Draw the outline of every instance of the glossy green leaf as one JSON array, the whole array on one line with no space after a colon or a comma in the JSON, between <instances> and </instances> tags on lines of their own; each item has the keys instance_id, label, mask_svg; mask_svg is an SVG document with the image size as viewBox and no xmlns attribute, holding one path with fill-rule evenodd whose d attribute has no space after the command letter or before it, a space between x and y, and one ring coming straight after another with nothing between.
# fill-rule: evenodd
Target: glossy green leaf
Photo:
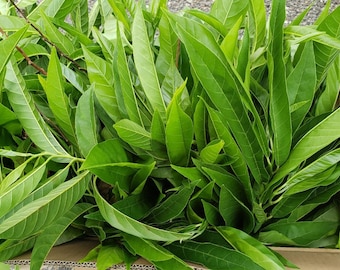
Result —
<instances>
[{"instance_id":1,"label":"glossy green leaf","mask_svg":"<svg viewBox=\"0 0 340 270\"><path fill-rule=\"evenodd\" d=\"M130 26L129 19L125 10L125 8L121 1L108 0L108 2L111 7L113 11L113 12L118 19L118 20L122 22L124 26L127 31L130 31Z\"/></svg>"},{"instance_id":2,"label":"glossy green leaf","mask_svg":"<svg viewBox=\"0 0 340 270\"><path fill-rule=\"evenodd\" d=\"M40 182L38 186L27 197L18 204L9 212L1 219L4 220L11 216L20 209L24 207L26 205L44 196L45 196L51 191L65 181L67 177L69 172L69 168L65 167L54 174L45 180Z\"/></svg>"},{"instance_id":3,"label":"glossy green leaf","mask_svg":"<svg viewBox=\"0 0 340 270\"><path fill-rule=\"evenodd\" d=\"M94 187L94 196L96 200L98 206L101 213L105 219L111 226L124 232L141 238L146 239L158 241L168 241L170 242L188 239L194 236L196 232L195 231L183 232L178 232L169 230L165 230L161 229L142 223L127 216L116 209L103 199L99 193L96 187Z\"/></svg>"},{"instance_id":4,"label":"glossy green leaf","mask_svg":"<svg viewBox=\"0 0 340 270\"><path fill-rule=\"evenodd\" d=\"M257 50L258 48L262 46L265 39L266 33L266 14L265 3L261 0L251 0L249 4L250 4L250 21L249 25L250 29L250 32L253 33L254 38L253 45L253 51Z\"/></svg>"},{"instance_id":5,"label":"glossy green leaf","mask_svg":"<svg viewBox=\"0 0 340 270\"><path fill-rule=\"evenodd\" d=\"M40 19L41 17L41 12L44 12L47 16L52 17L53 17L57 14L59 10L62 6L66 0L44 0L27 16L28 18L29 19L34 22Z\"/></svg>"},{"instance_id":6,"label":"glossy green leaf","mask_svg":"<svg viewBox=\"0 0 340 270\"><path fill-rule=\"evenodd\" d=\"M175 255L171 253L166 249L158 244L151 241L135 237L130 235L124 234L123 236L129 247L133 249L134 252L152 263L158 269L166 270L175 269L173 268L184 270L193 269L183 261L175 256Z\"/></svg>"},{"instance_id":7,"label":"glossy green leaf","mask_svg":"<svg viewBox=\"0 0 340 270\"><path fill-rule=\"evenodd\" d=\"M68 33L73 37L79 41L82 45L89 46L94 43L92 41L91 39L90 39L84 34L74 27L73 28L70 24L66 23L62 20L55 18L54 17L53 22L56 26L60 27ZM68 0L67 2L69 2Z\"/></svg>"},{"instance_id":8,"label":"glossy green leaf","mask_svg":"<svg viewBox=\"0 0 340 270\"><path fill-rule=\"evenodd\" d=\"M249 233L252 231L255 225L255 221L254 216L250 210L246 206L243 202L236 198L230 190L224 186L222 186L220 191L219 206L219 211L224 220L226 225L242 229L246 232Z\"/></svg>"},{"instance_id":9,"label":"glossy green leaf","mask_svg":"<svg viewBox=\"0 0 340 270\"><path fill-rule=\"evenodd\" d=\"M224 144L224 151L231 159L235 160L231 165L234 172L238 178L242 183L249 199L253 198L253 192L248 171L246 162L237 143L230 132L228 127L223 123L223 115L212 109L212 108L208 107L208 112L215 130L219 138L219 139L223 140Z\"/></svg>"},{"instance_id":10,"label":"glossy green leaf","mask_svg":"<svg viewBox=\"0 0 340 270\"><path fill-rule=\"evenodd\" d=\"M154 57L150 45L147 30L144 19L143 14L139 6L137 6L135 17L133 22L132 31L132 38L134 55L134 59L139 78L145 94L153 110L158 110L163 119L165 119L165 106L163 98L162 98L160 86L156 71L154 61Z\"/></svg>"},{"instance_id":11,"label":"glossy green leaf","mask_svg":"<svg viewBox=\"0 0 340 270\"><path fill-rule=\"evenodd\" d=\"M89 210L92 206L91 204L81 203L74 206L63 216L54 221L52 224L45 228L43 232L37 237L35 245L32 252L31 259L31 266L30 264L31 269L41 269L42 265L48 254L56 242L62 234L75 220L77 218Z\"/></svg>"},{"instance_id":12,"label":"glossy green leaf","mask_svg":"<svg viewBox=\"0 0 340 270\"><path fill-rule=\"evenodd\" d=\"M161 82L166 75L169 69L176 61L176 57L179 57L179 51L180 47L178 39L173 29L172 28L168 18L166 16L162 16L159 25L159 31L160 35L159 40L160 44L160 48L156 62L156 70Z\"/></svg>"},{"instance_id":13,"label":"glossy green leaf","mask_svg":"<svg viewBox=\"0 0 340 270\"><path fill-rule=\"evenodd\" d=\"M5 178L1 179L0 184L0 193L4 192L7 188L8 188L19 179L22 175L26 167L26 166L33 160L29 158L24 162L12 170Z\"/></svg>"},{"instance_id":14,"label":"glossy green leaf","mask_svg":"<svg viewBox=\"0 0 340 270\"><path fill-rule=\"evenodd\" d=\"M3 30L6 31L18 31L26 26L26 21L22 18L17 17L8 15L0 14L0 25L2 25ZM31 30L26 30L29 31ZM3 56L5 56L4 54Z\"/></svg>"},{"instance_id":15,"label":"glossy green leaf","mask_svg":"<svg viewBox=\"0 0 340 270\"><path fill-rule=\"evenodd\" d=\"M253 261L259 265L264 269L270 270L277 269L284 270L284 266L281 262L270 249L265 246L260 242L254 238L250 236L244 232L234 228L230 227L218 227L217 230L225 239L227 241L236 249L248 256Z\"/></svg>"},{"instance_id":16,"label":"glossy green leaf","mask_svg":"<svg viewBox=\"0 0 340 270\"><path fill-rule=\"evenodd\" d=\"M161 224L159 223L165 223L174 219L181 214L187 205L191 196L194 191L195 187L195 182L190 185L181 187L176 193L172 194L161 203L152 209L150 213L147 218L149 220L153 223Z\"/></svg>"},{"instance_id":17,"label":"glossy green leaf","mask_svg":"<svg viewBox=\"0 0 340 270\"><path fill-rule=\"evenodd\" d=\"M246 13L248 8L248 1L242 0L225 1L221 0L216 0L213 4L211 8L210 14L215 17L220 21L221 21L226 28L229 29L236 23L236 21Z\"/></svg>"},{"instance_id":18,"label":"glossy green leaf","mask_svg":"<svg viewBox=\"0 0 340 270\"><path fill-rule=\"evenodd\" d=\"M174 243L165 247L179 257L189 261L203 265L209 269L214 270L250 270L248 269L260 270L264 269L257 264L248 257L240 252L231 249L224 246L218 245L211 243L201 243L190 241L186 241L181 243Z\"/></svg>"},{"instance_id":19,"label":"glossy green leaf","mask_svg":"<svg viewBox=\"0 0 340 270\"><path fill-rule=\"evenodd\" d=\"M93 84L95 95L99 102L102 107L112 120L116 121L120 119L120 115L117 102L116 94L113 85L114 79L112 67L109 63L98 56L94 54L84 47L83 46L83 50L87 67L88 75L91 84Z\"/></svg>"},{"instance_id":20,"label":"glossy green leaf","mask_svg":"<svg viewBox=\"0 0 340 270\"><path fill-rule=\"evenodd\" d=\"M203 200L202 199L202 204L204 211L204 217L210 225L214 226L218 226L225 223L223 223L223 218L222 218L218 208L213 205L210 203Z\"/></svg>"},{"instance_id":21,"label":"glossy green leaf","mask_svg":"<svg viewBox=\"0 0 340 270\"><path fill-rule=\"evenodd\" d=\"M256 180L260 182L268 177L263 164L263 154L257 138L251 124L239 92L243 91L232 73L231 67L226 66L226 60L210 31L200 24L194 21L189 19L171 15L172 23L176 26L176 30L185 46L191 61L192 66L207 94L217 108L224 116L223 120L230 128L244 154L245 159Z\"/></svg>"},{"instance_id":22,"label":"glossy green leaf","mask_svg":"<svg viewBox=\"0 0 340 270\"><path fill-rule=\"evenodd\" d=\"M123 262L124 258L124 253L121 247L117 245L104 245L106 246L101 246L99 250L97 259L96 268L100 270L105 270L115 265Z\"/></svg>"},{"instance_id":23,"label":"glossy green leaf","mask_svg":"<svg viewBox=\"0 0 340 270\"><path fill-rule=\"evenodd\" d=\"M58 56L55 48L52 48L49 65L47 70L48 74L45 83L42 83L45 91L50 108L54 116L56 121L60 127L65 133L66 138L75 146L77 146L75 135L74 126L74 121L72 118L72 113L69 102L68 98L65 93L65 84ZM42 80L42 77L39 78Z\"/></svg>"},{"instance_id":24,"label":"glossy green leaf","mask_svg":"<svg viewBox=\"0 0 340 270\"><path fill-rule=\"evenodd\" d=\"M15 258L15 257L20 255L27 251L31 250L34 245L37 236L33 236L22 240L7 240L3 242L0 246L0 261L4 261Z\"/></svg>"},{"instance_id":25,"label":"glossy green leaf","mask_svg":"<svg viewBox=\"0 0 340 270\"><path fill-rule=\"evenodd\" d=\"M125 52L122 39L120 32L120 28L117 23L117 39L114 54L114 63L118 64L113 66L115 82L115 88L117 95L117 97L122 96L122 101L123 105L121 105L126 111L126 113L130 120L140 125L142 124L142 122L139 110L136 96L131 77Z\"/></svg>"},{"instance_id":26,"label":"glossy green leaf","mask_svg":"<svg viewBox=\"0 0 340 270\"><path fill-rule=\"evenodd\" d=\"M40 231L40 230L53 222L57 218L65 214L85 193L89 180L89 172L87 171L76 176L70 180L61 184L45 196L38 199L33 202L26 205L19 210L0 224L0 237L4 239L19 239L33 235Z\"/></svg>"},{"instance_id":27,"label":"glossy green leaf","mask_svg":"<svg viewBox=\"0 0 340 270\"><path fill-rule=\"evenodd\" d=\"M75 47L71 40L66 36L61 33L58 29L52 22L52 21L51 17L48 17L45 13L41 13L41 15L43 22L44 28L43 26L44 32L44 33L48 39L56 45L61 51L67 55L71 55L75 50Z\"/></svg>"},{"instance_id":28,"label":"glossy green leaf","mask_svg":"<svg viewBox=\"0 0 340 270\"><path fill-rule=\"evenodd\" d=\"M221 152L224 146L224 141L220 140L210 142L206 147L204 147L200 153L200 157L204 163L215 163L218 159L219 155Z\"/></svg>"},{"instance_id":29,"label":"glossy green leaf","mask_svg":"<svg viewBox=\"0 0 340 270\"><path fill-rule=\"evenodd\" d=\"M29 26L26 26L21 29L7 38L0 41L0 50L2 53L0 57L0 73L3 71L8 61L9 61L14 50L19 41L20 41L27 30Z\"/></svg>"},{"instance_id":30,"label":"glossy green leaf","mask_svg":"<svg viewBox=\"0 0 340 270\"><path fill-rule=\"evenodd\" d=\"M310 189L320 186L330 185L329 178L334 172L334 169L330 168L337 164L338 164L340 160L340 149L337 149L324 155L306 167L300 170L286 181L282 188L284 192L284 196L290 195ZM320 176L326 172L325 177ZM332 169L328 172L326 171ZM334 182L336 179L334 177Z\"/></svg>"},{"instance_id":31,"label":"glossy green leaf","mask_svg":"<svg viewBox=\"0 0 340 270\"><path fill-rule=\"evenodd\" d=\"M331 221L311 221L291 222L283 220L281 222L267 226L264 231L274 231L279 233L290 239L299 245L305 246L316 240L320 239L335 232L337 228L337 222ZM271 239L272 241L276 241L272 243L280 243L280 237L275 239ZM267 236L267 242L269 239L269 234L263 234Z\"/></svg>"},{"instance_id":32,"label":"glossy green leaf","mask_svg":"<svg viewBox=\"0 0 340 270\"><path fill-rule=\"evenodd\" d=\"M87 156L86 160L82 165L80 170L89 170L93 173L99 177L104 181L110 184L114 185L118 182L122 188L128 190L129 186L128 177L144 166L143 164L135 163L130 162L130 160L127 154L117 138L112 140L107 140L100 143L93 147Z\"/></svg>"},{"instance_id":33,"label":"glossy green leaf","mask_svg":"<svg viewBox=\"0 0 340 270\"><path fill-rule=\"evenodd\" d=\"M319 188L315 191L312 194L301 206L294 209L291 213L288 219L290 221L294 221L294 222L299 220L316 208L320 205L327 203L340 189L340 185L339 181L335 182L335 183L328 186Z\"/></svg>"},{"instance_id":34,"label":"glossy green leaf","mask_svg":"<svg viewBox=\"0 0 340 270\"><path fill-rule=\"evenodd\" d=\"M152 118L150 133L151 133L151 145L152 151L157 154L156 155L161 157L163 158L167 158L166 146L165 131L165 125L158 111L155 111Z\"/></svg>"},{"instance_id":35,"label":"glossy green leaf","mask_svg":"<svg viewBox=\"0 0 340 270\"><path fill-rule=\"evenodd\" d=\"M114 124L114 128L115 128L117 132L119 137L130 145L134 147L137 147L144 150L149 151L151 150L151 134L138 124L128 119L123 119Z\"/></svg>"},{"instance_id":36,"label":"glossy green leaf","mask_svg":"<svg viewBox=\"0 0 340 270\"><path fill-rule=\"evenodd\" d=\"M338 96L340 87L340 56L338 56L338 60L334 61L334 62L330 68L325 81L326 84L324 92L321 95L317 103L316 110L316 115L320 115L324 113L328 113L332 111L333 111L336 106Z\"/></svg>"},{"instance_id":37,"label":"glossy green leaf","mask_svg":"<svg viewBox=\"0 0 340 270\"><path fill-rule=\"evenodd\" d=\"M303 105L299 108L291 113L292 124L292 128L293 132L299 127L310 108L312 103L316 86L316 72L314 52L312 43L308 41L305 45L302 53L300 57L299 61L293 70L289 75L287 79L287 87L289 102L290 106L303 102Z\"/></svg>"},{"instance_id":38,"label":"glossy green leaf","mask_svg":"<svg viewBox=\"0 0 340 270\"><path fill-rule=\"evenodd\" d=\"M298 142L292 150L288 159L279 169L270 184L275 184L282 178L297 167L305 160L335 140L339 138L340 134L340 129L337 124L340 120L340 110L338 109L331 114L306 133Z\"/></svg>"},{"instance_id":39,"label":"glossy green leaf","mask_svg":"<svg viewBox=\"0 0 340 270\"><path fill-rule=\"evenodd\" d=\"M10 186L3 190L0 194L0 217L4 216L6 213L18 204L28 196L35 188L43 178L46 167L46 162L34 169L19 179L14 183Z\"/></svg>"},{"instance_id":40,"label":"glossy green leaf","mask_svg":"<svg viewBox=\"0 0 340 270\"><path fill-rule=\"evenodd\" d=\"M291 118L289 108L289 104L287 92L286 71L283 56L283 26L285 18L285 0L280 1L273 1L272 6L270 19L269 36L268 65L269 76L270 106L270 121L273 134L273 153L275 161L278 166L282 165L288 157L290 152L292 136Z\"/></svg>"},{"instance_id":41,"label":"glossy green leaf","mask_svg":"<svg viewBox=\"0 0 340 270\"><path fill-rule=\"evenodd\" d=\"M318 78L317 84L320 85L327 74L330 66L335 59L337 55L339 55L340 50L330 47L327 45L317 43L315 46L315 53L317 69L317 80ZM317 28L318 32L319 31L325 32L332 37L337 39L338 46L340 44L339 40L340 36L340 25L339 21L340 15L340 7L338 7L324 19ZM321 39L324 40L324 38Z\"/></svg>"},{"instance_id":42,"label":"glossy green leaf","mask_svg":"<svg viewBox=\"0 0 340 270\"><path fill-rule=\"evenodd\" d=\"M97 122L94 105L94 95L92 86L82 95L78 101L75 116L75 133L77 138L77 142L80 150L82 154L86 157L94 146L98 144L97 127Z\"/></svg>"},{"instance_id":43,"label":"glossy green leaf","mask_svg":"<svg viewBox=\"0 0 340 270\"><path fill-rule=\"evenodd\" d=\"M172 101L168 108L168 113L165 131L167 151L168 151L169 158L172 164L180 166L186 166L189 161L191 147L194 133L192 119L181 109L179 102L180 97L185 85L184 84L178 89L177 89Z\"/></svg>"},{"instance_id":44,"label":"glossy green leaf","mask_svg":"<svg viewBox=\"0 0 340 270\"><path fill-rule=\"evenodd\" d=\"M243 21L243 17L240 17L231 28L230 30L223 40L220 46L221 46L221 50L222 50L225 56L228 60L232 62L233 61L239 37L239 32L241 25Z\"/></svg>"},{"instance_id":45,"label":"glossy green leaf","mask_svg":"<svg viewBox=\"0 0 340 270\"><path fill-rule=\"evenodd\" d=\"M27 91L25 82L16 64L11 62L8 62L5 80L5 86L9 100L11 103L13 109L22 125L32 141L40 148L52 154L67 154L52 133L35 106L32 97L28 91Z\"/></svg>"},{"instance_id":46,"label":"glossy green leaf","mask_svg":"<svg viewBox=\"0 0 340 270\"><path fill-rule=\"evenodd\" d=\"M126 241L130 248L132 248L135 253L147 260L152 262L163 261L171 259L171 258L175 256L173 255L167 251L164 251L160 249L159 245L148 240L124 233L123 236L124 240Z\"/></svg>"}]
</instances>

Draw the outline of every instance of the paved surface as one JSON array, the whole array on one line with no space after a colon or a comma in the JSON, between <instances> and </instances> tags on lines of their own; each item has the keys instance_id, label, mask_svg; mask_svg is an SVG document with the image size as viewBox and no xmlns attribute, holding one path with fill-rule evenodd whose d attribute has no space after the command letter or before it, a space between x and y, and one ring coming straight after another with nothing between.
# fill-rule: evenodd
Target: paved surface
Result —
<instances>
[{"instance_id":1,"label":"paved surface","mask_svg":"<svg viewBox=\"0 0 340 270\"><path fill-rule=\"evenodd\" d=\"M310 11L305 21L306 24L310 24L314 22L320 12L325 5L327 1L325 0L315 0L317 1L309 0L286 0L286 5L287 21L291 21L293 19L307 7L314 2L316 2L312 9ZM204 0L206 1L198 0L168 0L169 8L175 11L180 10L186 8L198 8L207 11L209 10L214 0ZM331 5L333 9L340 4L340 0L333 0ZM264 0L268 11L270 8L271 0Z\"/></svg>"}]
</instances>

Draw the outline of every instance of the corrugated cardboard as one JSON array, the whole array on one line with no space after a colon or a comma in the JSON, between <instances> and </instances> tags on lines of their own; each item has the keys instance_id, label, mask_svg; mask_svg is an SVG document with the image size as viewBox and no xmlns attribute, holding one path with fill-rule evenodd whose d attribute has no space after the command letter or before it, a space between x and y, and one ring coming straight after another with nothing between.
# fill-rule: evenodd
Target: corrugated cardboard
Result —
<instances>
[{"instance_id":1,"label":"corrugated cardboard","mask_svg":"<svg viewBox=\"0 0 340 270\"><path fill-rule=\"evenodd\" d=\"M275 247L273 249L295 264L303 270L340 270L340 250L332 249L297 248ZM44 269L50 269L47 265L53 265L55 270L58 264L63 265L63 269L82 270L95 269L95 264L77 264L78 261L86 256L89 251L95 247L98 243L92 240L78 240L60 246L54 247L48 256L46 264ZM30 253L26 253L16 258L12 263L16 263L20 262L21 266L20 269L26 269L23 264L27 263L30 257ZM144 260L139 260L134 264L137 265L134 269L142 269L139 265L147 265L147 269L151 269L150 264ZM114 269L124 269L124 266L115 266ZM195 266L197 270L201 267ZM66 264L68 267L65 268Z\"/></svg>"}]
</instances>

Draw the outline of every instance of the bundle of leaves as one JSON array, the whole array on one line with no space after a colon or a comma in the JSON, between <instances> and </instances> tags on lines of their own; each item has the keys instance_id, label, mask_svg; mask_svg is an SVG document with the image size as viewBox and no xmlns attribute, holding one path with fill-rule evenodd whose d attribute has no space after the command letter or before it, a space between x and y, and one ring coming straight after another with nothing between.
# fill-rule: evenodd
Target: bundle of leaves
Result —
<instances>
[{"instance_id":1,"label":"bundle of leaves","mask_svg":"<svg viewBox=\"0 0 340 270\"><path fill-rule=\"evenodd\" d=\"M273 0L270 15L267 20L264 0L215 0L209 14L193 9L176 15L166 9L166 0L152 0L148 5L130 0L99 0L89 11L87 0L45 0L40 2L27 0L17 2L0 1L1 52L0 57L0 142L1 146L0 201L0 261L5 261L32 248L31 269L39 269L52 246L82 237L95 237L100 243L85 259L96 260L98 269L105 269L113 264L125 262L128 267L140 255L160 269L191 269L185 261L195 262L211 269L282 269L290 263L265 245L281 245L312 247L336 247L339 241L340 137L340 113L338 100L340 81L340 7L330 12L330 1L312 26L301 26L306 10L289 25L285 25L285 0Z\"/></svg>"}]
</instances>

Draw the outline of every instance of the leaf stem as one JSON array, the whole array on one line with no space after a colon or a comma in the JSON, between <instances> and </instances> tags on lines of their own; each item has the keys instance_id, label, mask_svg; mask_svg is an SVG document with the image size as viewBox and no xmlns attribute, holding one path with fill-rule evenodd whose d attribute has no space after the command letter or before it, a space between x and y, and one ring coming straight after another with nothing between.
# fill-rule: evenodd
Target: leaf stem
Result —
<instances>
[{"instance_id":1,"label":"leaf stem","mask_svg":"<svg viewBox=\"0 0 340 270\"><path fill-rule=\"evenodd\" d=\"M10 0L11 4L14 6L17 11L25 20L33 29L37 31L41 38L47 43L56 48L57 51L59 55L71 62L77 69L83 71L83 72L87 72L87 70L79 65L76 61L66 54L55 44L46 37L39 28L32 23L24 13L16 4L14 1L15 0Z\"/></svg>"},{"instance_id":2,"label":"leaf stem","mask_svg":"<svg viewBox=\"0 0 340 270\"><path fill-rule=\"evenodd\" d=\"M43 68L39 66L30 59L30 58L24 51L21 47L17 46L16 45L16 50L23 56L29 65L30 65L42 74L45 75L47 75L47 73ZM0 27L0 33L7 37L8 36L6 32Z\"/></svg>"}]
</instances>

